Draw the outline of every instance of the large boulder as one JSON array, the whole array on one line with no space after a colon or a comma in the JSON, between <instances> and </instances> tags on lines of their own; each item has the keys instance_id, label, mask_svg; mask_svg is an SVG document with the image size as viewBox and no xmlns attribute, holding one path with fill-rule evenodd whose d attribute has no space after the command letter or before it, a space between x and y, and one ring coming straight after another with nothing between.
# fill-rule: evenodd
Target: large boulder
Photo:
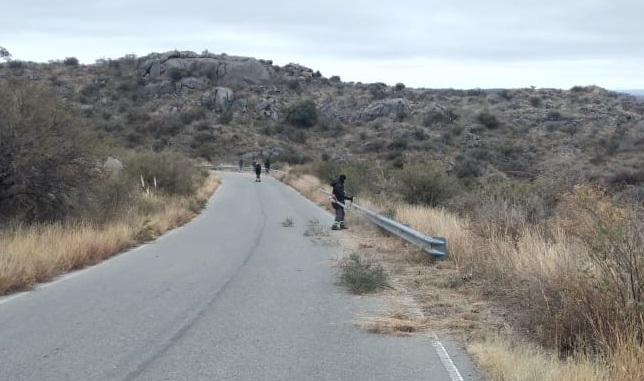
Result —
<instances>
[{"instance_id":1,"label":"large boulder","mask_svg":"<svg viewBox=\"0 0 644 381\"><path fill-rule=\"evenodd\" d=\"M397 115L395 116L407 114L410 110L410 104L408 100L404 98L394 98L390 99L378 100L368 105L359 115L360 119L369 121L382 116Z\"/></svg>"},{"instance_id":2,"label":"large boulder","mask_svg":"<svg viewBox=\"0 0 644 381\"><path fill-rule=\"evenodd\" d=\"M235 99L234 92L233 90L225 87L217 87L212 90L210 90L202 94L199 99L199 104L203 107L205 107L209 109L213 109L217 112L222 112L226 111L230 109Z\"/></svg>"},{"instance_id":3,"label":"large boulder","mask_svg":"<svg viewBox=\"0 0 644 381\"><path fill-rule=\"evenodd\" d=\"M155 83L150 83L146 84L143 88L143 94L148 97L152 98L156 98L163 95L167 95L175 93L176 91L175 83L171 81L163 81Z\"/></svg>"},{"instance_id":4,"label":"large boulder","mask_svg":"<svg viewBox=\"0 0 644 381\"><path fill-rule=\"evenodd\" d=\"M217 87L215 90L214 108L216 112L224 112L228 110L231 106L234 100L234 94L233 90L225 87Z\"/></svg>"}]
</instances>

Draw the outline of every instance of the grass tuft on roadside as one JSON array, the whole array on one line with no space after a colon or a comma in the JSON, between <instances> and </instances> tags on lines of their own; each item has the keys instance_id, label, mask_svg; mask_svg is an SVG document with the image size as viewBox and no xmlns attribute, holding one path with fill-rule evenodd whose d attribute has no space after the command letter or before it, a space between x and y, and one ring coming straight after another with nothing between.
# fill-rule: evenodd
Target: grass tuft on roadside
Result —
<instances>
[{"instance_id":1,"label":"grass tuft on roadside","mask_svg":"<svg viewBox=\"0 0 644 381\"><path fill-rule=\"evenodd\" d=\"M377 262L366 260L356 253L352 253L341 261L340 266L342 270L341 281L348 286L351 291L356 294L360 294L373 293L389 286L387 274L382 266Z\"/></svg>"}]
</instances>

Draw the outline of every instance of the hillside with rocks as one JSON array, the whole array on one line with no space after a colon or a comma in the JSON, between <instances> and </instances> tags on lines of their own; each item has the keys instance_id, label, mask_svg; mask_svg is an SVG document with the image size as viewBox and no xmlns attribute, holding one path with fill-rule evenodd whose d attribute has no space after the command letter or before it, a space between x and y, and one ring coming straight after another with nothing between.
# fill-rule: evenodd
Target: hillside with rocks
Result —
<instances>
[{"instance_id":1,"label":"hillside with rocks","mask_svg":"<svg viewBox=\"0 0 644 381\"><path fill-rule=\"evenodd\" d=\"M555 172L580 180L597 182L634 195L644 195L644 99L591 86L577 86L568 90L527 88L519 89L416 89L397 84L343 82L339 76L324 76L319 71L296 64L277 66L268 60L219 54L173 51L141 57L128 56L113 60L101 60L92 65L80 65L73 59L45 64L11 61L0 65L0 82L24 81L53 87L58 95L80 112L90 126L107 138L128 147L148 147L158 151L178 150L204 160L233 163L241 156L248 159L270 156L274 162L301 163L312 161L369 161L383 168L401 168L407 163L439 162L459 178L481 182L512 178L530 180Z\"/></svg>"}]
</instances>

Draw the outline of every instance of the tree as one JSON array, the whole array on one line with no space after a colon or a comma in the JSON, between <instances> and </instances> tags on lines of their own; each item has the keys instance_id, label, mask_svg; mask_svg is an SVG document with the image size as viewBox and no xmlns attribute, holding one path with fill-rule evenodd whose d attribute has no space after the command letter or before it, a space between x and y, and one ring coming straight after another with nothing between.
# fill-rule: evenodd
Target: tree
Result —
<instances>
[{"instance_id":1,"label":"tree","mask_svg":"<svg viewBox=\"0 0 644 381\"><path fill-rule=\"evenodd\" d=\"M79 60L75 57L66 57L63 62L65 66L78 66L79 64Z\"/></svg>"},{"instance_id":2,"label":"tree","mask_svg":"<svg viewBox=\"0 0 644 381\"><path fill-rule=\"evenodd\" d=\"M40 86L14 83L0 85L0 220L5 221L15 220L30 222L59 220L70 215L90 198L93 181L98 174L97 159L93 152L94 142L82 124L82 120L77 116L50 91Z\"/></svg>"},{"instance_id":3,"label":"tree","mask_svg":"<svg viewBox=\"0 0 644 381\"><path fill-rule=\"evenodd\" d=\"M11 55L7 49L1 46L0 47L0 58L7 60L9 60L11 57Z\"/></svg>"}]
</instances>

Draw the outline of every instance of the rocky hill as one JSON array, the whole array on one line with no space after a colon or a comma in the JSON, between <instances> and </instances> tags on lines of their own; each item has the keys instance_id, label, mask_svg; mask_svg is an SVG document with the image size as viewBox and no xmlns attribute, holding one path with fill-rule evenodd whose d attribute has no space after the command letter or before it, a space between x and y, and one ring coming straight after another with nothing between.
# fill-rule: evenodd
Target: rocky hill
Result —
<instances>
[{"instance_id":1,"label":"rocky hill","mask_svg":"<svg viewBox=\"0 0 644 381\"><path fill-rule=\"evenodd\" d=\"M12 61L0 65L0 81L27 81L53 86L59 95L75 106L91 125L105 135L129 147L147 146L156 150L180 150L207 160L236 162L238 157L272 156L273 160L295 163L317 160L371 160L386 166L400 167L409 162L421 163L438 160L459 177L483 181L508 177L533 179L548 173L564 171L572 176L613 186L642 188L644 184L644 100L629 94L612 92L598 87L574 87L568 90L527 88L521 89L413 89L402 84L366 83L346 83L336 76L326 77L314 69L295 64L276 66L269 60L202 53L174 51L142 57L128 56L113 60L102 60L93 65L80 65L73 59L46 64Z\"/></svg>"}]
</instances>

